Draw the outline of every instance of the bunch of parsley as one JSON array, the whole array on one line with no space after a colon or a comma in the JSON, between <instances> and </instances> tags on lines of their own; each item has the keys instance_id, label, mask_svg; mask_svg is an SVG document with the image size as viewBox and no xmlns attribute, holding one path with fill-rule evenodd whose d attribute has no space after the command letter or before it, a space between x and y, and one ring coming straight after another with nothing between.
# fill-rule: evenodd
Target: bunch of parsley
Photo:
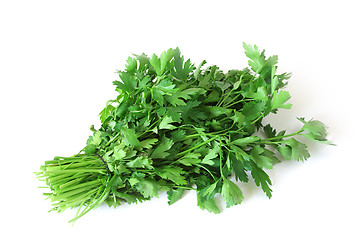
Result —
<instances>
[{"instance_id":1,"label":"bunch of parsley","mask_svg":"<svg viewBox=\"0 0 360 240\"><path fill-rule=\"evenodd\" d=\"M73 221L104 202L115 207L124 202L131 203L141 202L159 196L159 192L166 191L169 199L168 204L172 204L181 198L185 190L195 190L197 194L197 205L202 209L215 213L221 212L213 198L218 192L224 198L227 207L242 203L243 197L242 191L231 179L248 183L250 173L256 185L261 187L268 197L272 197L271 181L264 169L270 169L281 160L292 160L303 161L310 157L306 145L298 141L294 136L302 136L317 142L329 144L325 127L321 121L298 118L304 125L296 132L288 134L284 131L277 132L271 125L262 125L262 120L271 113L276 114L279 108L290 109L289 92L283 90L291 74L276 74L278 56L267 57L256 45L252 46L244 43L245 54L249 59L249 68L224 72L214 65L205 68L206 60L196 67L189 59L185 61L178 48L165 51L159 57L155 54L149 57L144 54L128 58L125 70L118 72L121 81L114 81L118 95L116 99L108 101L105 108L100 112L101 127L97 130L92 127L93 135L89 137L86 147L78 154L71 157L57 157L53 160L45 162L38 174L52 191L47 194L54 203L53 209L60 212L68 208L78 207L78 211Z\"/></svg>"}]
</instances>

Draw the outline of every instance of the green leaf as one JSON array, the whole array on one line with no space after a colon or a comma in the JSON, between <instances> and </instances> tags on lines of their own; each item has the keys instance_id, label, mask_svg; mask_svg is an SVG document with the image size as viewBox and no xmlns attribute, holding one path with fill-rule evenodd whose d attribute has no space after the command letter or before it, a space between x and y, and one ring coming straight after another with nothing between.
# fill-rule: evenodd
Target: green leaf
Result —
<instances>
[{"instance_id":1,"label":"green leaf","mask_svg":"<svg viewBox=\"0 0 360 240\"><path fill-rule=\"evenodd\" d=\"M157 55L153 54L151 58L149 60L150 63L154 69L157 75L160 76L164 74L168 69L168 68L170 65L170 60L173 58L174 54L174 50L170 48L166 51L165 51L160 55L160 59Z\"/></svg>"},{"instance_id":2,"label":"green leaf","mask_svg":"<svg viewBox=\"0 0 360 240\"><path fill-rule=\"evenodd\" d=\"M166 100L172 105L176 107L177 106L184 106L186 105L185 101L179 98L180 96L176 94L171 95L173 96L166 96Z\"/></svg>"},{"instance_id":3,"label":"green leaf","mask_svg":"<svg viewBox=\"0 0 360 240\"><path fill-rule=\"evenodd\" d=\"M211 119L217 117L221 115L225 115L227 116L231 115L232 111L233 110L223 107L211 106L207 106L203 109L205 109L208 115L209 119Z\"/></svg>"},{"instance_id":4,"label":"green leaf","mask_svg":"<svg viewBox=\"0 0 360 240\"><path fill-rule=\"evenodd\" d=\"M128 109L130 105L128 102L121 102L117 107L115 111L116 116L120 118L123 118L126 114L128 111ZM119 124L118 122L117 124Z\"/></svg>"},{"instance_id":5,"label":"green leaf","mask_svg":"<svg viewBox=\"0 0 360 240\"><path fill-rule=\"evenodd\" d=\"M244 165L244 161L241 160L236 158L237 157L232 155L234 154L230 154L231 164L233 172L234 172L235 178L238 181L248 182L249 179L248 176L245 171Z\"/></svg>"},{"instance_id":6,"label":"green leaf","mask_svg":"<svg viewBox=\"0 0 360 240\"><path fill-rule=\"evenodd\" d=\"M149 149L153 147L154 144L158 142L158 139L154 138L148 138L150 139L146 139L140 142L140 146L143 148L145 148Z\"/></svg>"},{"instance_id":7,"label":"green leaf","mask_svg":"<svg viewBox=\"0 0 360 240\"><path fill-rule=\"evenodd\" d=\"M172 71L172 75L177 78L181 80L185 80L188 77L189 73L193 71L194 70L194 66L191 63L189 58L184 64L184 57L182 56L179 48L176 48L174 52L174 70Z\"/></svg>"},{"instance_id":8,"label":"green leaf","mask_svg":"<svg viewBox=\"0 0 360 240\"><path fill-rule=\"evenodd\" d=\"M271 193L272 191L269 186L270 185L272 185L271 181L268 175L260 168L253 162L252 163L252 169L251 174L254 180L256 185L259 186L261 185L261 187L268 197L269 198L273 197Z\"/></svg>"},{"instance_id":9,"label":"green leaf","mask_svg":"<svg viewBox=\"0 0 360 240\"><path fill-rule=\"evenodd\" d=\"M139 68L138 66L139 71L145 71L149 66L149 60L148 56L143 53L140 55L138 55L134 54L134 55L139 62Z\"/></svg>"},{"instance_id":10,"label":"green leaf","mask_svg":"<svg viewBox=\"0 0 360 240\"><path fill-rule=\"evenodd\" d=\"M245 119L245 116L241 113L237 111L234 111L234 115L229 118L235 122L233 123L237 123L239 127L240 126L243 124L243 123Z\"/></svg>"},{"instance_id":11,"label":"green leaf","mask_svg":"<svg viewBox=\"0 0 360 240\"><path fill-rule=\"evenodd\" d=\"M180 114L178 113L178 109L173 107L168 107L166 113L167 117L168 116L175 122L181 123L181 118L182 118Z\"/></svg>"},{"instance_id":12,"label":"green leaf","mask_svg":"<svg viewBox=\"0 0 360 240\"><path fill-rule=\"evenodd\" d=\"M174 143L171 139L164 137L160 143L155 149L150 156L150 157L154 159L159 158L164 158L170 155L166 152L167 151L172 147Z\"/></svg>"},{"instance_id":13,"label":"green leaf","mask_svg":"<svg viewBox=\"0 0 360 240\"><path fill-rule=\"evenodd\" d=\"M265 148L260 147L259 145L256 145L251 149L250 154L251 159L255 162L257 166L261 168L272 169L273 165L273 161L271 157L264 155L265 151Z\"/></svg>"},{"instance_id":14,"label":"green leaf","mask_svg":"<svg viewBox=\"0 0 360 240\"><path fill-rule=\"evenodd\" d=\"M151 65L154 69L156 71L157 75L161 75L161 65L160 58L155 54L153 54L151 58L150 57L149 61Z\"/></svg>"},{"instance_id":15,"label":"green leaf","mask_svg":"<svg viewBox=\"0 0 360 240\"><path fill-rule=\"evenodd\" d=\"M174 142L174 143L184 140L184 139L186 135L186 131L184 130L178 129L171 132L171 137Z\"/></svg>"},{"instance_id":16,"label":"green leaf","mask_svg":"<svg viewBox=\"0 0 360 240\"><path fill-rule=\"evenodd\" d=\"M200 190L199 193L204 199L208 200L213 199L215 195L219 190L218 188L220 187L219 181L217 181L213 183L212 184L205 187Z\"/></svg>"},{"instance_id":17,"label":"green leaf","mask_svg":"<svg viewBox=\"0 0 360 240\"><path fill-rule=\"evenodd\" d=\"M215 85L220 88L222 92L226 92L224 91L229 88L231 85L230 83L221 81L215 81Z\"/></svg>"},{"instance_id":18,"label":"green leaf","mask_svg":"<svg viewBox=\"0 0 360 240\"><path fill-rule=\"evenodd\" d=\"M247 98L251 98L255 100L263 101L267 101L268 99L268 94L265 86L259 86L256 91L252 92L253 91L245 92L244 91L243 96Z\"/></svg>"},{"instance_id":19,"label":"green leaf","mask_svg":"<svg viewBox=\"0 0 360 240\"><path fill-rule=\"evenodd\" d=\"M131 186L135 186L136 184L140 182L140 180L139 179L135 177L132 177L128 179L128 183L129 182Z\"/></svg>"},{"instance_id":20,"label":"green leaf","mask_svg":"<svg viewBox=\"0 0 360 240\"><path fill-rule=\"evenodd\" d=\"M152 167L152 163L153 163L151 159L145 156L140 156L136 158L135 159L130 161L126 163L127 166L131 168L141 168L154 169L153 165Z\"/></svg>"},{"instance_id":21,"label":"green leaf","mask_svg":"<svg viewBox=\"0 0 360 240\"><path fill-rule=\"evenodd\" d=\"M266 62L266 61L263 55L257 45L252 46L245 43L243 43L243 48L244 46L246 56L251 59L248 62L249 66L251 66L252 70L255 72L260 73L263 67L265 66Z\"/></svg>"},{"instance_id":22,"label":"green leaf","mask_svg":"<svg viewBox=\"0 0 360 240\"><path fill-rule=\"evenodd\" d=\"M235 90L239 88L241 84L242 80L238 80L240 81L235 82L233 86L233 90Z\"/></svg>"},{"instance_id":23,"label":"green leaf","mask_svg":"<svg viewBox=\"0 0 360 240\"><path fill-rule=\"evenodd\" d=\"M202 196L201 195L199 191L197 191L197 204L202 210L206 210L212 213L219 214L220 212L220 210L217 205L214 199L207 199Z\"/></svg>"},{"instance_id":24,"label":"green leaf","mask_svg":"<svg viewBox=\"0 0 360 240\"><path fill-rule=\"evenodd\" d=\"M187 154L182 157L182 158L178 160L178 162L186 166L189 166L196 165L202 161L200 160L201 154L197 153L187 153Z\"/></svg>"},{"instance_id":25,"label":"green leaf","mask_svg":"<svg viewBox=\"0 0 360 240\"><path fill-rule=\"evenodd\" d=\"M291 160L292 158L292 150L290 146L284 145L280 145L276 147L278 148L277 149L280 153L284 159L285 160Z\"/></svg>"},{"instance_id":26,"label":"green leaf","mask_svg":"<svg viewBox=\"0 0 360 240\"><path fill-rule=\"evenodd\" d=\"M229 180L225 178L223 180L223 184L222 188L221 193L224 198L225 199L227 208L234 205L240 204L244 198L242 192L238 186L236 184Z\"/></svg>"},{"instance_id":27,"label":"green leaf","mask_svg":"<svg viewBox=\"0 0 360 240\"><path fill-rule=\"evenodd\" d=\"M202 70L201 68L207 63L206 60L203 60L198 66L195 71L194 74L195 79L198 80L198 78Z\"/></svg>"},{"instance_id":28,"label":"green leaf","mask_svg":"<svg viewBox=\"0 0 360 240\"><path fill-rule=\"evenodd\" d=\"M96 146L92 144L89 144L83 149L86 154L91 154L96 152Z\"/></svg>"},{"instance_id":29,"label":"green leaf","mask_svg":"<svg viewBox=\"0 0 360 240\"><path fill-rule=\"evenodd\" d=\"M213 148L209 150L209 151L206 155L201 162L201 164L213 165L214 163L214 161L210 160L216 158L218 155L220 150L221 149L217 146Z\"/></svg>"},{"instance_id":30,"label":"green leaf","mask_svg":"<svg viewBox=\"0 0 360 240\"><path fill-rule=\"evenodd\" d=\"M117 86L118 89L120 89L125 92L131 93L136 87L137 83L135 77L131 73L127 72L123 72L119 71L119 76L122 81L123 82L118 81L114 81L113 84Z\"/></svg>"},{"instance_id":31,"label":"green leaf","mask_svg":"<svg viewBox=\"0 0 360 240\"><path fill-rule=\"evenodd\" d=\"M160 89L156 88L152 88L151 90L152 98L161 106L165 105L164 104L164 98L163 96L164 94Z\"/></svg>"},{"instance_id":32,"label":"green leaf","mask_svg":"<svg viewBox=\"0 0 360 240\"><path fill-rule=\"evenodd\" d=\"M135 185L135 187L145 198L158 197L159 193L160 185L154 180L140 180L142 181L138 181Z\"/></svg>"},{"instance_id":33,"label":"green leaf","mask_svg":"<svg viewBox=\"0 0 360 240\"><path fill-rule=\"evenodd\" d=\"M173 123L176 121L172 120L172 118L168 116L165 116L161 122L160 122L159 126L159 130L162 129L167 129L171 130L177 128L173 125L169 123Z\"/></svg>"},{"instance_id":34,"label":"green leaf","mask_svg":"<svg viewBox=\"0 0 360 240\"><path fill-rule=\"evenodd\" d=\"M246 56L250 59L248 63L251 67L254 72L259 73L266 68L270 68L277 63L278 58L276 55L272 56L267 59L265 58L264 51L259 51L261 50L257 47L259 46L253 45L254 46L244 43L243 44L243 48L244 46Z\"/></svg>"},{"instance_id":35,"label":"green leaf","mask_svg":"<svg viewBox=\"0 0 360 240\"><path fill-rule=\"evenodd\" d=\"M250 155L242 149L241 148L231 144L230 147L235 154L237 159L238 159L242 162L246 161L250 161Z\"/></svg>"},{"instance_id":36,"label":"green leaf","mask_svg":"<svg viewBox=\"0 0 360 240\"><path fill-rule=\"evenodd\" d=\"M126 156L126 152L123 150L123 146L117 145L119 146L115 146L114 148L114 152L113 154L116 160L120 160L124 158Z\"/></svg>"},{"instance_id":37,"label":"green leaf","mask_svg":"<svg viewBox=\"0 0 360 240\"><path fill-rule=\"evenodd\" d=\"M184 106L186 105L185 101L184 100L187 100L191 99L191 96L197 94L204 94L206 91L204 89L200 88L189 88L185 90L179 90L175 93L170 96L166 96L166 100L172 105L176 107L177 106ZM181 99L185 99L183 100Z\"/></svg>"},{"instance_id":38,"label":"green leaf","mask_svg":"<svg viewBox=\"0 0 360 240\"><path fill-rule=\"evenodd\" d=\"M101 122L102 123L104 123L108 117L112 114L112 111L116 108L110 104L107 104L106 106L99 114Z\"/></svg>"},{"instance_id":39,"label":"green leaf","mask_svg":"<svg viewBox=\"0 0 360 240\"><path fill-rule=\"evenodd\" d=\"M172 189L169 191L167 191L168 199L168 204L171 205L177 201L182 198L184 191L184 189L182 188L178 188L176 189Z\"/></svg>"},{"instance_id":40,"label":"green leaf","mask_svg":"<svg viewBox=\"0 0 360 240\"><path fill-rule=\"evenodd\" d=\"M327 140L327 134L326 127L321 121L315 120L305 121L304 118L297 118L305 125L300 129L309 133L305 134L302 135L312 140L317 141L324 143L330 144L332 143Z\"/></svg>"},{"instance_id":41,"label":"green leaf","mask_svg":"<svg viewBox=\"0 0 360 240\"><path fill-rule=\"evenodd\" d=\"M272 78L271 83L271 94L273 94L276 90L279 83L279 80L277 76L276 76Z\"/></svg>"},{"instance_id":42,"label":"green leaf","mask_svg":"<svg viewBox=\"0 0 360 240\"><path fill-rule=\"evenodd\" d=\"M99 146L102 141L101 134L101 133L102 132L98 131L94 133L91 143L95 145L95 146Z\"/></svg>"},{"instance_id":43,"label":"green leaf","mask_svg":"<svg viewBox=\"0 0 360 240\"><path fill-rule=\"evenodd\" d=\"M186 89L181 91L180 94L181 97L187 100L191 99L191 96L198 94L205 94L206 92L206 90L202 88L188 88Z\"/></svg>"},{"instance_id":44,"label":"green leaf","mask_svg":"<svg viewBox=\"0 0 360 240\"><path fill-rule=\"evenodd\" d=\"M278 147L279 152L281 153L285 160L293 159L294 160L299 161L303 161L310 157L310 155L308 151L307 152L307 147L305 144L301 143L293 138L288 138L290 139L282 140L284 141L280 142L286 146ZM291 155L290 153L291 150ZM290 155L290 159L289 157Z\"/></svg>"},{"instance_id":45,"label":"green leaf","mask_svg":"<svg viewBox=\"0 0 360 240\"><path fill-rule=\"evenodd\" d=\"M187 172L185 172L181 169L183 168L177 167L166 166L162 168L158 168L158 170L156 170L156 172L161 178L172 181L173 182L177 185L185 185L188 183L183 175Z\"/></svg>"},{"instance_id":46,"label":"green leaf","mask_svg":"<svg viewBox=\"0 0 360 240\"><path fill-rule=\"evenodd\" d=\"M258 102L250 101L252 102L247 102L244 106L242 110L242 113L248 121L249 119L250 121L255 119L261 115L263 110L265 109L266 103L267 102Z\"/></svg>"},{"instance_id":47,"label":"green leaf","mask_svg":"<svg viewBox=\"0 0 360 240\"><path fill-rule=\"evenodd\" d=\"M157 75L162 75L167 69L168 65L169 67L170 61L173 58L174 54L174 50L171 48L169 49L168 50L163 52L160 57L161 68L160 69L160 74Z\"/></svg>"},{"instance_id":48,"label":"green leaf","mask_svg":"<svg viewBox=\"0 0 360 240\"><path fill-rule=\"evenodd\" d=\"M289 92L285 91L281 91L279 92L275 92L273 97L272 102L271 109L274 110L279 108L290 109L292 105L293 104L289 104L291 103L283 104L290 99L290 95Z\"/></svg>"},{"instance_id":49,"label":"green leaf","mask_svg":"<svg viewBox=\"0 0 360 240\"><path fill-rule=\"evenodd\" d=\"M142 88L143 88L147 86L147 85L151 80L152 79L148 76L144 76L143 78L139 80L139 86L137 87Z\"/></svg>"},{"instance_id":50,"label":"green leaf","mask_svg":"<svg viewBox=\"0 0 360 240\"><path fill-rule=\"evenodd\" d=\"M270 124L267 124L267 125L263 127L264 132L267 138L271 138L276 137L276 130L272 128Z\"/></svg>"},{"instance_id":51,"label":"green leaf","mask_svg":"<svg viewBox=\"0 0 360 240\"><path fill-rule=\"evenodd\" d=\"M127 61L127 65L125 67L127 68L125 68L127 72L134 72L137 68L137 60L135 58L129 57L128 57Z\"/></svg>"},{"instance_id":52,"label":"green leaf","mask_svg":"<svg viewBox=\"0 0 360 240\"><path fill-rule=\"evenodd\" d=\"M154 88L158 90L159 90L160 94L165 96L166 95L172 96L179 89L175 89L174 90L175 86L169 79L165 79L161 81L156 85L154 85Z\"/></svg>"},{"instance_id":53,"label":"green leaf","mask_svg":"<svg viewBox=\"0 0 360 240\"><path fill-rule=\"evenodd\" d=\"M140 146L140 143L137 137L135 130L133 129L124 128L124 141L127 146L131 146L135 147Z\"/></svg>"}]
</instances>

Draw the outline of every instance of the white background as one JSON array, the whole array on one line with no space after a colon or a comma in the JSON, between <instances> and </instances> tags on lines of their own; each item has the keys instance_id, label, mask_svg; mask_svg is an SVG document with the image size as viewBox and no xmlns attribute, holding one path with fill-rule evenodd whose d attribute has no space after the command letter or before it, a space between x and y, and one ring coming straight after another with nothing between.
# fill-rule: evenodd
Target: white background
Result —
<instances>
[{"instance_id":1,"label":"white background","mask_svg":"<svg viewBox=\"0 0 360 240\"><path fill-rule=\"evenodd\" d=\"M1 177L1 239L35 238L39 239L160 239L359 239L360 208L359 187L359 95L359 24L358 1L225 1L32 1L0 1L0 78L1 134L0 139ZM43 190L37 188L41 183L36 180L33 174L45 160L52 159L55 155L68 156L75 154L84 146L92 124L99 126L98 114L108 100L116 95L111 81L118 79L114 72L123 67L128 56L133 53L160 53L170 47L180 47L183 54L197 64L203 59L224 69L243 68L248 63L242 48L243 41L267 50L267 55L279 54L279 71L293 72L287 90L291 92L293 109L281 111L267 120L280 129L296 130L300 125L296 117L320 119L329 127L329 137L337 146L325 146L307 142L312 156L306 163L286 162L277 165L269 173L273 183L273 197L270 201L253 182L239 185L245 194L244 203L227 209L222 206L222 214L215 215L200 210L196 205L195 192L188 192L182 200L171 206L167 205L166 194L145 203L134 205L124 205L116 209L102 206L81 219L73 226L67 222L75 213L72 209L61 214L48 213L51 204L42 197Z\"/></svg>"}]
</instances>

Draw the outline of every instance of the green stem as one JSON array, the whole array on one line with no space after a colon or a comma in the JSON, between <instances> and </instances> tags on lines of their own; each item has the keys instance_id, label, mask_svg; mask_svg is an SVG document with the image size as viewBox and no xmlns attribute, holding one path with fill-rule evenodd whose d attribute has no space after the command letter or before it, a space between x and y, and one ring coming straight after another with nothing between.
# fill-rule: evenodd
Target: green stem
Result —
<instances>
[{"instance_id":1,"label":"green stem","mask_svg":"<svg viewBox=\"0 0 360 240\"><path fill-rule=\"evenodd\" d=\"M282 142L276 141L271 141L265 142L267 141L261 141L261 144L270 144L268 145L273 144L277 145L281 143Z\"/></svg>"},{"instance_id":2,"label":"green stem","mask_svg":"<svg viewBox=\"0 0 360 240\"><path fill-rule=\"evenodd\" d=\"M196 189L191 187L183 186L174 185L173 187L176 188L178 188L190 190L196 190Z\"/></svg>"},{"instance_id":3,"label":"green stem","mask_svg":"<svg viewBox=\"0 0 360 240\"><path fill-rule=\"evenodd\" d=\"M199 164L196 164L196 166L197 166L204 169L205 170L209 173L214 180L215 180L215 177L213 175L210 170L209 170L205 167Z\"/></svg>"},{"instance_id":4,"label":"green stem","mask_svg":"<svg viewBox=\"0 0 360 240\"><path fill-rule=\"evenodd\" d=\"M210 133L208 134L215 135L213 134L218 135L223 133L221 132L227 132L232 129L235 124L235 122L232 123L234 124L230 125L232 126L226 129L215 132Z\"/></svg>"},{"instance_id":5,"label":"green stem","mask_svg":"<svg viewBox=\"0 0 360 240\"><path fill-rule=\"evenodd\" d=\"M199 148L200 147L216 139L218 137L214 137L210 139L207 139L209 140L203 142L199 144L198 145L186 150L176 154L175 156L182 155L192 151Z\"/></svg>"},{"instance_id":6,"label":"green stem","mask_svg":"<svg viewBox=\"0 0 360 240\"><path fill-rule=\"evenodd\" d=\"M243 98L243 99L237 101L231 104L229 104L225 106L224 107L228 108L234 105L244 101L250 100L251 99L247 99Z\"/></svg>"},{"instance_id":7,"label":"green stem","mask_svg":"<svg viewBox=\"0 0 360 240\"><path fill-rule=\"evenodd\" d=\"M234 88L233 88L216 106L221 106L224 102L230 95L234 90ZM240 85L241 85L244 74L242 74L239 81L240 81ZM235 99L242 94L240 93L234 98L232 99Z\"/></svg>"},{"instance_id":8,"label":"green stem","mask_svg":"<svg viewBox=\"0 0 360 240\"><path fill-rule=\"evenodd\" d=\"M263 112L260 116L250 123L253 124L255 123L264 116L265 112Z\"/></svg>"},{"instance_id":9,"label":"green stem","mask_svg":"<svg viewBox=\"0 0 360 240\"><path fill-rule=\"evenodd\" d=\"M222 141L220 137L219 136L220 148L220 154L219 152L220 158L220 171L222 179L225 179L226 178L223 173L223 169L222 158L223 156L222 151L222 147L225 147L228 151L228 152L232 151L225 145L227 145L225 140L225 144L224 145L223 140Z\"/></svg>"},{"instance_id":10,"label":"green stem","mask_svg":"<svg viewBox=\"0 0 360 240\"><path fill-rule=\"evenodd\" d=\"M215 105L217 106L221 106L223 103L230 95L233 91L233 89L231 89L229 93L220 101Z\"/></svg>"},{"instance_id":11,"label":"green stem","mask_svg":"<svg viewBox=\"0 0 360 240\"><path fill-rule=\"evenodd\" d=\"M301 132L303 132L303 130L300 130L294 133L282 136L278 136L270 138L260 140L261 143L266 142L270 142L274 143L275 142L271 140L275 140L285 138L294 136L299 135L300 135Z\"/></svg>"},{"instance_id":12,"label":"green stem","mask_svg":"<svg viewBox=\"0 0 360 240\"><path fill-rule=\"evenodd\" d=\"M185 139L190 138L201 136L201 134L197 134L199 133L196 134L188 135L183 138L187 138ZM203 134L208 135L206 133Z\"/></svg>"},{"instance_id":13,"label":"green stem","mask_svg":"<svg viewBox=\"0 0 360 240\"><path fill-rule=\"evenodd\" d=\"M145 134L146 133L150 131L153 127L153 126L163 119L163 117L160 118L148 127L143 133L138 136L138 138L139 138Z\"/></svg>"},{"instance_id":14,"label":"green stem","mask_svg":"<svg viewBox=\"0 0 360 240\"><path fill-rule=\"evenodd\" d=\"M118 138L120 134L120 132L116 134L113 138L108 141L110 142L106 142L108 143L104 146L107 146L112 142Z\"/></svg>"},{"instance_id":15,"label":"green stem","mask_svg":"<svg viewBox=\"0 0 360 240\"><path fill-rule=\"evenodd\" d=\"M106 189L105 186L102 188L101 188L100 187L98 192L90 202L91 202L80 214L75 216L76 217L68 222L73 222L77 220L79 218L84 215L92 209L94 209L98 207L107 197L109 193L111 187L116 178L115 179L116 175L114 175L106 184ZM102 191L103 191L99 197L95 201L96 195L97 197L100 193L101 192ZM100 188L102 190L100 192Z\"/></svg>"},{"instance_id":16,"label":"green stem","mask_svg":"<svg viewBox=\"0 0 360 240\"><path fill-rule=\"evenodd\" d=\"M219 160L220 168L220 173L222 178L225 179L224 174L223 176L222 161L222 149L221 151L222 144L220 143L222 143L220 139L219 138L220 146Z\"/></svg>"},{"instance_id":17,"label":"green stem","mask_svg":"<svg viewBox=\"0 0 360 240\"><path fill-rule=\"evenodd\" d=\"M56 190L56 193L59 194L70 191L72 190L90 186L99 186L97 185L101 184L101 180L97 179L96 180L85 182L80 184L76 184L71 186L67 186L61 185L59 186L59 190Z\"/></svg>"}]
</instances>

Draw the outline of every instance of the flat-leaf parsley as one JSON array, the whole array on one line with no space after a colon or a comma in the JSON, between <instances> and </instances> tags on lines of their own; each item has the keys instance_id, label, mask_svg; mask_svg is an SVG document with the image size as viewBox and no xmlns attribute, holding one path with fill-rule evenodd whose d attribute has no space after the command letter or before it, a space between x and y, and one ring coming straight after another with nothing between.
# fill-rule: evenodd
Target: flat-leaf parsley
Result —
<instances>
[{"instance_id":1,"label":"flat-leaf parsley","mask_svg":"<svg viewBox=\"0 0 360 240\"><path fill-rule=\"evenodd\" d=\"M219 67L212 65L205 68L206 60L196 67L189 59L185 60L178 48L165 51L159 56L153 54L150 58L144 54L129 57L124 70L118 72L120 80L113 82L118 94L116 98L108 101L104 109L100 112L101 127L97 129L91 128L93 133L80 153L70 157L57 157L45 163L37 174L47 185L50 191L47 195L53 203L53 210L61 212L68 208L78 208L74 221L104 202L115 207L124 202L129 203L141 202L159 196L159 191L166 191L170 205L182 198L184 191L194 189L197 193L197 204L200 208L215 213L221 212L213 197L218 193L224 198L227 207L240 204L244 198L242 190L230 179L233 175L236 181L248 182L250 174L256 185L260 187L270 199L272 195L271 181L264 169L272 169L273 165L283 160L303 161L310 157L307 146L294 137L302 136L317 142L329 144L325 125L317 120L298 119L304 125L294 133L279 132L270 125L263 125L263 119L270 114L276 114L279 109L289 109L292 105L288 102L291 94L284 89L291 74L286 73L277 74L277 56L268 57L255 45L243 44L245 53L249 60L249 68L224 72Z\"/></svg>"}]
</instances>

